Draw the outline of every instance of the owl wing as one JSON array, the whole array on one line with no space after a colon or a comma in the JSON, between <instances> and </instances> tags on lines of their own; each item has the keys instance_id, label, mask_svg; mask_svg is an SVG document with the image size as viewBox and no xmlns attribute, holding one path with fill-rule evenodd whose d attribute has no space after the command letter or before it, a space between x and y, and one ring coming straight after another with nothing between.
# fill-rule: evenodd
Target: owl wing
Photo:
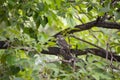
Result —
<instances>
[{"instance_id":1,"label":"owl wing","mask_svg":"<svg viewBox=\"0 0 120 80\"><path fill-rule=\"evenodd\" d=\"M65 40L66 39L60 38L58 38L57 43L62 49L69 49L69 45L68 44Z\"/></svg>"}]
</instances>

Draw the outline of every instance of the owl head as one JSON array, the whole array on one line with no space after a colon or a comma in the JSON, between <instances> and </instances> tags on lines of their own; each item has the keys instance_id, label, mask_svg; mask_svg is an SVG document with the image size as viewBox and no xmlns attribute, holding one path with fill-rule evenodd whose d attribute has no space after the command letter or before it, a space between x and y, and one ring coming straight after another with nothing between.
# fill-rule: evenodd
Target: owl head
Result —
<instances>
[{"instance_id":1,"label":"owl head","mask_svg":"<svg viewBox=\"0 0 120 80\"><path fill-rule=\"evenodd\" d=\"M62 35L58 35L57 38L57 39L61 40L65 40L64 39Z\"/></svg>"}]
</instances>

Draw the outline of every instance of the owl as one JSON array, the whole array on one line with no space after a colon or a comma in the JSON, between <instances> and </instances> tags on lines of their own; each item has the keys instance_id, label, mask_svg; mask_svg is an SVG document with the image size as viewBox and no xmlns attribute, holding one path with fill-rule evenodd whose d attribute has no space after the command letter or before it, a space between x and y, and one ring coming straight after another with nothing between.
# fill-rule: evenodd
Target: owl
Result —
<instances>
[{"instance_id":1,"label":"owl","mask_svg":"<svg viewBox=\"0 0 120 80\"><path fill-rule=\"evenodd\" d=\"M70 46L66 41L62 35L58 35L57 37L57 41L58 47L59 45L61 49L68 49L69 51Z\"/></svg>"}]
</instances>

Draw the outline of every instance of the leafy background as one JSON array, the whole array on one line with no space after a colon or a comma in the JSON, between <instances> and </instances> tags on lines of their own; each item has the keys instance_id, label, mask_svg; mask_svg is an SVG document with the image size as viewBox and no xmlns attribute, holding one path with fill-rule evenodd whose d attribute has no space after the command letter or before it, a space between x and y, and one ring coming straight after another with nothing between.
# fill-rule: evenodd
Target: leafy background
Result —
<instances>
[{"instance_id":1,"label":"leafy background","mask_svg":"<svg viewBox=\"0 0 120 80\"><path fill-rule=\"evenodd\" d=\"M42 49L47 50L47 47L52 46L57 46L55 42L49 42L46 46L45 43L50 39L54 40L56 39L50 36L52 36L58 32L67 28L69 28L73 29L75 25L82 24L89 22L96 19L99 16L103 16L106 12L108 15L112 15L115 17L107 21L112 22L120 22L120 13L118 10L120 6L120 1L119 1L115 4L117 5L111 6L112 0L0 0L0 39L3 40L10 40L11 42L11 48L3 50L0 50L0 80L114 80L119 80L120 78L120 70L118 69L114 69L110 67L111 62L107 60L97 56L90 54L79 56L80 61L75 64L79 67L77 71L74 71L70 66L62 64L60 61L57 61L58 57L57 56L41 54ZM111 51L116 51L119 55L120 51L119 41L120 32L117 30L98 28L95 27L91 29L86 31L75 33L73 34L83 39L98 45L103 47L101 48L106 48L106 47L107 41L111 47ZM70 38L70 43L72 46L72 48L76 48L76 44L78 47L78 49L92 48L93 46L87 44L73 38ZM111 63L118 68L120 67L120 63L116 61ZM21 48L25 48L29 50L27 51L21 50ZM68 38L67 36L66 39Z\"/></svg>"}]
</instances>

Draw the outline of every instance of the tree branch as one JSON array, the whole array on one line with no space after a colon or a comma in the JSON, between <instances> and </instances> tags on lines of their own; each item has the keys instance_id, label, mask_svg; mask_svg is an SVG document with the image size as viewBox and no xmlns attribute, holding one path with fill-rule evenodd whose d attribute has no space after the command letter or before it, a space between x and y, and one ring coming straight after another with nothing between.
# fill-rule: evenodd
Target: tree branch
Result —
<instances>
[{"instance_id":1,"label":"tree branch","mask_svg":"<svg viewBox=\"0 0 120 80\"><path fill-rule=\"evenodd\" d=\"M79 50L72 49L70 50L72 54L74 54L78 56L88 54L86 53L90 53L94 55L99 56L103 58L106 58L106 51L102 49L90 48L88 48L84 50L77 49ZM53 55L62 54L60 52L60 48L56 47L50 47L49 46L48 51L46 50L44 50L40 53L45 54ZM108 52L108 58L110 61L112 57L114 57L113 60L116 61L120 62L120 56L116 55L116 53L114 52ZM110 55L113 54L113 56Z\"/></svg>"},{"instance_id":2,"label":"tree branch","mask_svg":"<svg viewBox=\"0 0 120 80\"><path fill-rule=\"evenodd\" d=\"M55 37L60 34L62 34L65 32L71 34L76 32L85 31L83 30L88 30L94 27L98 27L101 28L99 27L103 28L114 29L120 29L120 24L116 23L103 21L99 20L95 20L95 21L88 22L88 23L74 26L74 29L72 29L68 28L64 30L59 32L52 37ZM65 35L66 34L64 34L64 35Z\"/></svg>"}]
</instances>

